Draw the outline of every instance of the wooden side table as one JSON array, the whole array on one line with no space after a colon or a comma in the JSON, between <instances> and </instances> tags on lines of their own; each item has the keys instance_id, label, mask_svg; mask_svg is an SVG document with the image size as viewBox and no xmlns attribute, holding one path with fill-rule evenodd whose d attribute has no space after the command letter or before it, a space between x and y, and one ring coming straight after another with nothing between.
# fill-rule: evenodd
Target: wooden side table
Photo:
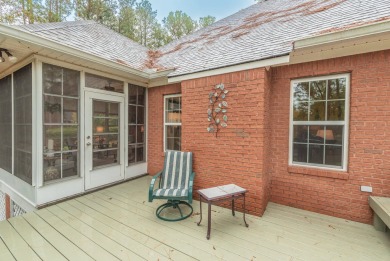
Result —
<instances>
[{"instance_id":1,"label":"wooden side table","mask_svg":"<svg viewBox=\"0 0 390 261\"><path fill-rule=\"evenodd\" d=\"M245 203L245 195L247 190L240 187L234 184L227 185L203 189L197 191L200 197L200 221L196 224L199 226L202 220L202 199L208 203L208 220L207 239L211 238L210 237L211 223L211 206L213 203L231 200L232 204L232 215L235 216L235 212L234 201L239 198L243 197L243 205L244 209L243 216L244 222L247 228L249 226L245 219L246 208Z\"/></svg>"}]
</instances>

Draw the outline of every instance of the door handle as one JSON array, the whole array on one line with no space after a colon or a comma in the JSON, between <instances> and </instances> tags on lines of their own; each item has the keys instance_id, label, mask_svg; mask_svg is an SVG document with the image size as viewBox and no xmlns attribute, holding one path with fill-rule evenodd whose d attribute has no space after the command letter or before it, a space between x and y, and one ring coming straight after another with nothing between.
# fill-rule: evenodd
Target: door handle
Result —
<instances>
[{"instance_id":1,"label":"door handle","mask_svg":"<svg viewBox=\"0 0 390 261\"><path fill-rule=\"evenodd\" d=\"M86 145L89 146L91 145L91 142L87 142Z\"/></svg>"}]
</instances>

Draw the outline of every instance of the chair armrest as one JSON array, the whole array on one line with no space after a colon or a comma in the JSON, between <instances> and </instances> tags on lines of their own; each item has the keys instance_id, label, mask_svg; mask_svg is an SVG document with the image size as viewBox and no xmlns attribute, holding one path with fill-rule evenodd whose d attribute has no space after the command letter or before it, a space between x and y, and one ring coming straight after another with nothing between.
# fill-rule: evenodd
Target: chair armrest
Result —
<instances>
[{"instance_id":1,"label":"chair armrest","mask_svg":"<svg viewBox=\"0 0 390 261\"><path fill-rule=\"evenodd\" d=\"M153 194L155 183L157 179L158 178L162 175L162 171L161 171L154 176L153 177L150 184L149 191L149 196L148 201L151 202L152 202L153 198Z\"/></svg>"},{"instance_id":2,"label":"chair armrest","mask_svg":"<svg viewBox=\"0 0 390 261\"><path fill-rule=\"evenodd\" d=\"M192 172L189 179L189 186L188 197L188 201L191 205L192 202L193 192L193 185L195 176L195 172Z\"/></svg>"}]
</instances>

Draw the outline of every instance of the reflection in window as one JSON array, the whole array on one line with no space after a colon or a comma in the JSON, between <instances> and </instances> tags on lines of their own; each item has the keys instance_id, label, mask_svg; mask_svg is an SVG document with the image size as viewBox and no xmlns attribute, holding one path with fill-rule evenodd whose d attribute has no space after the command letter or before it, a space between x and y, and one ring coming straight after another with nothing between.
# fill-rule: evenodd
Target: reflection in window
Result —
<instances>
[{"instance_id":1,"label":"reflection in window","mask_svg":"<svg viewBox=\"0 0 390 261\"><path fill-rule=\"evenodd\" d=\"M165 150L174 150L181 151L181 113L182 115L181 108L181 95L170 95L165 97L165 106L164 110L165 116L164 128L165 136Z\"/></svg>"},{"instance_id":2,"label":"reflection in window","mask_svg":"<svg viewBox=\"0 0 390 261\"><path fill-rule=\"evenodd\" d=\"M106 91L109 91L123 93L124 91L124 83L120 81L92 74L86 72L85 77L85 86L91 88L98 89Z\"/></svg>"},{"instance_id":3,"label":"reflection in window","mask_svg":"<svg viewBox=\"0 0 390 261\"><path fill-rule=\"evenodd\" d=\"M145 135L146 131L145 126L145 88L130 84L128 85L129 91L128 98L129 102L128 109L128 148L128 163L132 164L146 161L145 160L145 149L144 151L145 143Z\"/></svg>"},{"instance_id":4,"label":"reflection in window","mask_svg":"<svg viewBox=\"0 0 390 261\"><path fill-rule=\"evenodd\" d=\"M43 163L44 165L43 174L45 182L78 175L79 171L79 165L78 160L79 150L78 146L79 142L79 98L80 72L48 64L43 64L43 107L44 111L43 142Z\"/></svg>"},{"instance_id":5,"label":"reflection in window","mask_svg":"<svg viewBox=\"0 0 390 261\"><path fill-rule=\"evenodd\" d=\"M343 168L345 127L345 112L347 81L346 75L332 78L321 79L310 81L294 81L292 85L293 90L292 113L293 111L292 128L293 135L292 146L292 162L297 163L302 163L311 165L324 166Z\"/></svg>"},{"instance_id":6,"label":"reflection in window","mask_svg":"<svg viewBox=\"0 0 390 261\"><path fill-rule=\"evenodd\" d=\"M95 100L93 102L93 168L103 167L108 165L119 164L120 155L119 146L118 146L120 141L119 136L120 135L119 130L120 123L119 120L119 103L110 102Z\"/></svg>"},{"instance_id":7,"label":"reflection in window","mask_svg":"<svg viewBox=\"0 0 390 261\"><path fill-rule=\"evenodd\" d=\"M13 73L14 95L14 148L14 175L20 178L30 184L32 184L32 65L30 64Z\"/></svg>"}]
</instances>

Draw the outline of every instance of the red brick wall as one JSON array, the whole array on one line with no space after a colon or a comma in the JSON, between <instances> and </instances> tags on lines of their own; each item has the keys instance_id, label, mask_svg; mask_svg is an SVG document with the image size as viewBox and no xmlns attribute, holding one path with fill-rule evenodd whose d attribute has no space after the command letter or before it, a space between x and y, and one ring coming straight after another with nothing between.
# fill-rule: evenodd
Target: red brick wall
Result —
<instances>
[{"instance_id":1,"label":"red brick wall","mask_svg":"<svg viewBox=\"0 0 390 261\"><path fill-rule=\"evenodd\" d=\"M265 209L267 196L265 196L268 186L262 184L264 172L264 146L263 142L265 133L265 82L270 80L264 68L204 78L182 82L182 150L194 152L194 171L196 172L195 189L233 183L248 189L247 208L252 214L261 215ZM149 173L153 174L162 168L162 141L163 137L162 116L162 95L167 93L167 89L175 90L179 87L169 86L150 89L149 94L149 144L148 161ZM226 99L228 103L228 127L220 132L217 138L205 130L208 126L207 113L209 102L208 94L218 83L224 83L226 88L229 92Z\"/></svg>"},{"instance_id":2,"label":"red brick wall","mask_svg":"<svg viewBox=\"0 0 390 261\"><path fill-rule=\"evenodd\" d=\"M164 86L152 88L148 89L148 126L147 130L148 136L147 140L148 144L148 148L147 152L148 158L148 173L155 174L163 168L164 155L163 148L163 143L164 113L164 95L175 94L181 93L181 84L174 84L172 85Z\"/></svg>"},{"instance_id":3,"label":"red brick wall","mask_svg":"<svg viewBox=\"0 0 390 261\"><path fill-rule=\"evenodd\" d=\"M373 186L373 195L384 196L390 196L390 55L390 51L372 53L322 61L272 68L271 122L272 131L270 136L271 144L271 174L272 178L271 193L271 201L316 212L367 223L371 223L372 213L368 204L368 197L371 193L360 192L360 185ZM312 170L308 168L288 168L288 149L290 94L290 79L301 77L325 75L345 72L351 72L351 79L349 153L349 165L347 173Z\"/></svg>"}]
</instances>

